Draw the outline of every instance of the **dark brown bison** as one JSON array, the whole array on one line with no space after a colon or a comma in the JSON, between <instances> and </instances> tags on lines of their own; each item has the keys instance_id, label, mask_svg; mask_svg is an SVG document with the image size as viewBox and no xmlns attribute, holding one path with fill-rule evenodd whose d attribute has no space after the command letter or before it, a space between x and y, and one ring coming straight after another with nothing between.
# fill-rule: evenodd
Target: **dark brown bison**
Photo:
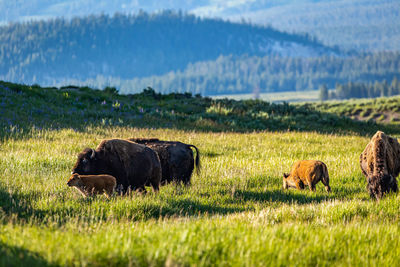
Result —
<instances>
[{"instance_id":1,"label":"dark brown bison","mask_svg":"<svg viewBox=\"0 0 400 267\"><path fill-rule=\"evenodd\" d=\"M379 130L372 138L360 156L360 165L363 173L367 180L367 188L371 197L380 200L383 196L383 195L391 191L396 192L398 191L397 181L396 178L400 171L400 145L396 139L386 135Z\"/></svg>"},{"instance_id":2,"label":"dark brown bison","mask_svg":"<svg viewBox=\"0 0 400 267\"><path fill-rule=\"evenodd\" d=\"M152 138L154 139L131 138L129 140L139 144L143 144L154 150L159 156L162 168L162 183L164 184L172 182L172 181L180 183L181 182L186 185L189 185L194 168L194 165L196 165L196 170L199 175L200 171L200 152L196 146L179 142L171 141L162 141L158 139ZM192 146L196 151L196 156L195 161L193 155Z\"/></svg>"},{"instance_id":3,"label":"dark brown bison","mask_svg":"<svg viewBox=\"0 0 400 267\"><path fill-rule=\"evenodd\" d=\"M307 184L310 190L315 191L315 186L320 180L325 186L326 191L328 192L332 191L329 185L329 176L328 171L326 166L323 162L315 160L301 160L294 163L289 174L284 173L283 178L283 188L286 189L292 187L299 189L303 189Z\"/></svg>"},{"instance_id":4,"label":"dark brown bison","mask_svg":"<svg viewBox=\"0 0 400 267\"><path fill-rule=\"evenodd\" d=\"M75 165L71 173L76 173L85 175L108 174L114 176L117 181L117 189L124 194L129 188L133 190L141 190L145 191L145 185L150 184L156 192L158 191L161 178L161 165L157 154L151 149L143 145L124 140L116 139L110 140L103 140L96 149L87 148L79 154Z\"/></svg>"}]
</instances>

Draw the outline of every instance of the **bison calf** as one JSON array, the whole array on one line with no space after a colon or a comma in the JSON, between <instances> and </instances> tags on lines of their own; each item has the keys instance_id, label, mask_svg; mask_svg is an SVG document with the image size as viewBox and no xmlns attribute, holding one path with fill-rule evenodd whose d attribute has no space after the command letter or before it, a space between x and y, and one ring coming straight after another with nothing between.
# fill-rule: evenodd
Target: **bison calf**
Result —
<instances>
[{"instance_id":1,"label":"bison calf","mask_svg":"<svg viewBox=\"0 0 400 267\"><path fill-rule=\"evenodd\" d=\"M96 194L101 194L105 193L107 197L110 197L113 193L115 189L116 185L116 178L110 175L81 175L74 173L70 178L66 184L71 187L73 186L77 188L84 196L92 196Z\"/></svg>"},{"instance_id":2,"label":"bison calf","mask_svg":"<svg viewBox=\"0 0 400 267\"><path fill-rule=\"evenodd\" d=\"M326 166L323 162L314 160L302 160L294 163L291 170L290 174L284 173L283 176L283 188L287 189L291 187L299 189L304 189L305 186L308 185L309 189L315 192L315 186L320 180L325 186L326 191L328 192L332 191L329 185L329 178L328 171Z\"/></svg>"},{"instance_id":3,"label":"bison calf","mask_svg":"<svg viewBox=\"0 0 400 267\"><path fill-rule=\"evenodd\" d=\"M360 163L362 171L367 180L367 187L371 197L374 198L379 199L383 197L383 195L391 191L397 192L398 188L396 178L399 174L400 170L400 145L396 139L386 135L379 130L372 138L360 156Z\"/></svg>"}]
</instances>

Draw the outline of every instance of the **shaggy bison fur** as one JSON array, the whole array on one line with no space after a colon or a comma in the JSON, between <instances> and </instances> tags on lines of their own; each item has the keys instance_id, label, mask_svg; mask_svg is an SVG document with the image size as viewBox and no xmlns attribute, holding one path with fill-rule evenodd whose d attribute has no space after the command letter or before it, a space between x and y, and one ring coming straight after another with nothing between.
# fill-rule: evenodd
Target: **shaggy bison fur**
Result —
<instances>
[{"instance_id":1,"label":"shaggy bison fur","mask_svg":"<svg viewBox=\"0 0 400 267\"><path fill-rule=\"evenodd\" d=\"M397 181L396 178L400 171L400 146L397 139L388 136L379 130L372 138L360 156L360 165L363 173L367 180L367 188L371 197L379 200L387 193L391 191L396 192L398 191Z\"/></svg>"},{"instance_id":2,"label":"shaggy bison fur","mask_svg":"<svg viewBox=\"0 0 400 267\"><path fill-rule=\"evenodd\" d=\"M283 176L283 188L287 189L291 187L299 189L303 189L307 185L311 191L315 191L315 186L320 180L325 186L326 191L328 192L332 191L329 185L329 176L328 171L326 166L323 162L315 160L302 160L294 163L291 169L290 174L284 173Z\"/></svg>"},{"instance_id":3,"label":"shaggy bison fur","mask_svg":"<svg viewBox=\"0 0 400 267\"><path fill-rule=\"evenodd\" d=\"M115 189L116 185L116 180L114 176L108 175L81 175L73 173L66 184L71 187L75 187L85 196L92 196L96 194L101 194L105 193L107 197L110 197L113 193Z\"/></svg>"},{"instance_id":4,"label":"shaggy bison fur","mask_svg":"<svg viewBox=\"0 0 400 267\"><path fill-rule=\"evenodd\" d=\"M178 183L182 183L186 185L190 184L191 177L194 169L194 165L196 165L196 170L198 175L200 172L200 153L197 147L193 145L172 141L163 141L154 138L152 139L132 138L128 140L136 143L143 144L154 150L159 156L162 168L162 180L161 180L163 184L169 183L173 181ZM196 156L195 161L193 155L192 147L196 150Z\"/></svg>"},{"instance_id":5,"label":"shaggy bison fur","mask_svg":"<svg viewBox=\"0 0 400 267\"><path fill-rule=\"evenodd\" d=\"M161 178L161 165L157 154L151 149L143 145L124 140L116 139L110 140L103 140L96 149L87 148L79 154L75 165L71 173L86 174L108 174L114 176L117 181L117 189L122 191L122 193L126 193L128 189L145 191L145 185L150 184L156 192L158 191Z\"/></svg>"}]
</instances>

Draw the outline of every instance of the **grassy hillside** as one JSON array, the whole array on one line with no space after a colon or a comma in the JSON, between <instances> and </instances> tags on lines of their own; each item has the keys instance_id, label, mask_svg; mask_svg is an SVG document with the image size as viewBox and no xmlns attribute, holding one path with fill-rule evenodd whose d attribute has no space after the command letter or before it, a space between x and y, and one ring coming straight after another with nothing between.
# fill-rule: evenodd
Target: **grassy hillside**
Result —
<instances>
[{"instance_id":1,"label":"grassy hillside","mask_svg":"<svg viewBox=\"0 0 400 267\"><path fill-rule=\"evenodd\" d=\"M326 112L322 109L317 110L314 105L290 105L286 103L277 104L256 100L248 100L238 101L226 99L214 100L188 94L174 94L163 95L155 93L153 89L146 89L141 94L125 95L119 95L114 88L107 88L103 91L95 90L85 87L45 88L35 85L31 86L0 82L0 93L1 97L0 110L3 118L0 122L0 127L7 129L2 135L29 134L33 128L50 128L54 129L69 128L81 130L88 126L126 126L185 129L184 130L196 129L200 131L231 131L246 132L267 130L278 131L284 131L288 130L369 134L381 128L386 128L389 132L394 131L392 127L378 125L372 121L364 122L354 121L349 118Z\"/></svg>"},{"instance_id":2,"label":"grassy hillside","mask_svg":"<svg viewBox=\"0 0 400 267\"><path fill-rule=\"evenodd\" d=\"M387 98L365 99L359 100L337 101L330 101L322 103L317 103L313 106L318 110L337 114L341 116L345 116L356 120L369 121L374 121L384 123L399 124L400 120L400 96Z\"/></svg>"},{"instance_id":3,"label":"grassy hillside","mask_svg":"<svg viewBox=\"0 0 400 267\"><path fill-rule=\"evenodd\" d=\"M399 261L399 221L400 195L391 195L378 202L369 199L364 178L359 167L359 155L376 129L383 129L398 137L400 133L395 126L354 121L316 110L313 106L272 105L259 101L237 101L215 100L178 94L162 96L148 90L138 95L124 96L116 95L110 87L106 92L85 88L53 89L0 83L1 140L0 150L0 266L24 265L33 266L108 266L112 265L135 266L195 266L255 266L278 265L293 266L328 265L343 266L392 265ZM108 200L103 196L85 199L77 192L66 186L66 182L77 155L84 147L94 147L104 138L154 137L191 143L201 149L202 175L193 177L193 185L187 188L171 185L162 187L158 194L118 196ZM295 159L322 159L328 166L332 193L328 194L319 183L316 192L290 190L282 191L282 173L288 170ZM288 126L297 127L304 126L303 131L286 131ZM327 118L332 125L322 122Z\"/></svg>"}]
</instances>

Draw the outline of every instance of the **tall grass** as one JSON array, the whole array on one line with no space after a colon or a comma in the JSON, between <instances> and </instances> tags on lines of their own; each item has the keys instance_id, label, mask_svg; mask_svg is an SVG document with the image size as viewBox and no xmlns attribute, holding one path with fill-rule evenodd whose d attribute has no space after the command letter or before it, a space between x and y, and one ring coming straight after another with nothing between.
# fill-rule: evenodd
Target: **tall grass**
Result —
<instances>
[{"instance_id":1,"label":"tall grass","mask_svg":"<svg viewBox=\"0 0 400 267\"><path fill-rule=\"evenodd\" d=\"M400 197L392 194L379 202L370 200L365 188L365 181L359 168L358 157L368 141L367 137L288 132L228 133L203 133L191 131L144 129L125 127L92 127L79 132L70 129L50 130L33 130L32 137L5 139L0 146L0 204L1 208L0 251L0 265L72 265L103 266L107 265L158 266L192 265L203 266L215 265L230 266L303 265L362 265L393 264L399 260L399 219ZM104 138L126 138L130 137L155 137L192 143L200 148L203 168L201 176L193 176L193 185L187 188L171 185L162 187L158 195L150 192L146 195L134 194L124 197L116 196L109 200L102 196L85 199L77 192L66 186L66 181L78 153L87 146L94 147ZM317 185L317 192L290 190L282 191L282 173L289 170L292 163L298 159L319 159L327 164L331 180L332 193L326 193L322 185Z\"/></svg>"}]
</instances>

